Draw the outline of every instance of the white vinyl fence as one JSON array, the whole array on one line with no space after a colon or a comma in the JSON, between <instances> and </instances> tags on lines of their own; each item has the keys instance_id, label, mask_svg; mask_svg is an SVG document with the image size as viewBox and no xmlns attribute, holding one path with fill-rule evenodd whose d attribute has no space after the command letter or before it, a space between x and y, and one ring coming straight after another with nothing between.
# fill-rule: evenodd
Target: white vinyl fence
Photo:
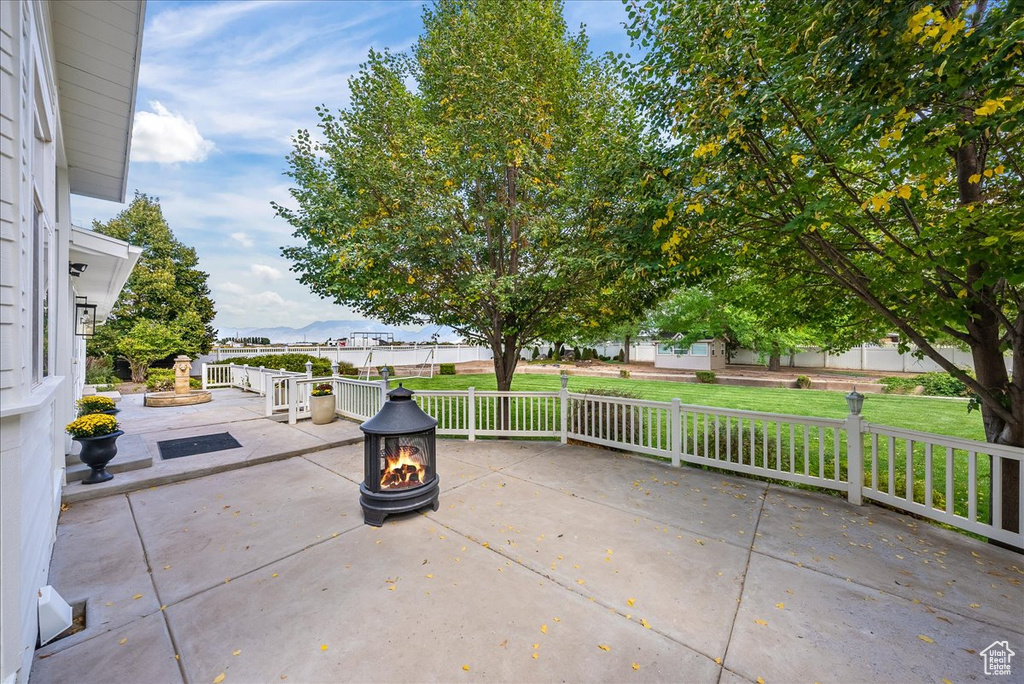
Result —
<instances>
[{"instance_id":1,"label":"white vinyl fence","mask_svg":"<svg viewBox=\"0 0 1024 684\"><path fill-rule=\"evenodd\" d=\"M438 421L437 433L441 436L554 438L604 446L663 458L676 466L686 462L778 481L804 484L845 493L853 504L871 500L1021 548L1024 544L1024 532L1006 529L1003 519L1003 471L1009 462L1024 462L1024 449L871 424L851 413L844 420L685 405L677 399L665 402L568 392L564 375L562 390L554 392L418 391L413 397L420 407ZM204 387L234 387L266 395L267 416L287 412L289 423L308 416L311 386L325 381L332 384L337 414L362 421L375 415L386 399L387 381L364 381L338 376L317 379L307 374L231 365L203 365ZM1024 485L1018 485L1018 520L1024 521Z\"/></svg>"}]
</instances>

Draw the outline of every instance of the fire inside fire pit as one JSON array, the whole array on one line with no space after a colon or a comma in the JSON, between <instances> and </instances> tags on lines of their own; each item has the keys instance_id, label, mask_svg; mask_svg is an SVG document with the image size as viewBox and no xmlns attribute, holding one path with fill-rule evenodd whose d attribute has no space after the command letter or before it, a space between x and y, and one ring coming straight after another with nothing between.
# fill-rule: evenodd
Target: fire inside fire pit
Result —
<instances>
[{"instance_id":1,"label":"fire inside fire pit","mask_svg":"<svg viewBox=\"0 0 1024 684\"><path fill-rule=\"evenodd\" d=\"M400 386L388 394L388 399L377 414L360 427L364 433L364 479L360 486L360 501L366 524L381 526L387 515L412 511L428 506L438 510L439 478L435 469L436 429L437 421L423 412L412 398L414 393Z\"/></svg>"},{"instance_id":2,"label":"fire inside fire pit","mask_svg":"<svg viewBox=\"0 0 1024 684\"><path fill-rule=\"evenodd\" d=\"M426 470L424 462L417 447L411 446L400 446L395 453L386 455L386 463L380 483L382 489L397 489L422 485Z\"/></svg>"}]
</instances>

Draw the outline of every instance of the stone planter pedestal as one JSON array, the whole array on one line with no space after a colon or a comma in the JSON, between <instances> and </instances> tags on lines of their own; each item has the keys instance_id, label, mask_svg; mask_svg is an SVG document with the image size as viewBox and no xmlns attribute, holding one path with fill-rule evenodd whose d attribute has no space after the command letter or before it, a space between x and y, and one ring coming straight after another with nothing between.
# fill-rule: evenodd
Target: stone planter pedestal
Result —
<instances>
[{"instance_id":1,"label":"stone planter pedestal","mask_svg":"<svg viewBox=\"0 0 1024 684\"><path fill-rule=\"evenodd\" d=\"M318 425L328 424L334 421L335 417L335 398L332 394L322 396L310 396L310 407L313 424Z\"/></svg>"}]
</instances>

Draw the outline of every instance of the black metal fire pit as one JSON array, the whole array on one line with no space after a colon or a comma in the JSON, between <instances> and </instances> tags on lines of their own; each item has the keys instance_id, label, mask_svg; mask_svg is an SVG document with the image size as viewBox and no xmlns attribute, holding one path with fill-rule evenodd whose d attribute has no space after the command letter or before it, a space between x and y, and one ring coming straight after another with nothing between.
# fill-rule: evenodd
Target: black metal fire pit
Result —
<instances>
[{"instance_id":1,"label":"black metal fire pit","mask_svg":"<svg viewBox=\"0 0 1024 684\"><path fill-rule=\"evenodd\" d=\"M414 393L400 385L387 394L388 399L377 414L360 426L364 434L364 480L360 486L360 501L364 514L364 523L380 527L387 515L417 510L428 505L438 511L439 480L435 465L435 440L437 421L424 413L412 399Z\"/></svg>"}]
</instances>

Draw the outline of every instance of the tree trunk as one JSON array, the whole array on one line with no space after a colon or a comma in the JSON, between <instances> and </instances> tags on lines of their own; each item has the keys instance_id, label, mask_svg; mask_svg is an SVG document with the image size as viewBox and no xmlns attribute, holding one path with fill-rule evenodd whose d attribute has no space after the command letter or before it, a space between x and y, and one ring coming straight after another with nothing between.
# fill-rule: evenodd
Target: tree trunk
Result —
<instances>
[{"instance_id":1,"label":"tree trunk","mask_svg":"<svg viewBox=\"0 0 1024 684\"><path fill-rule=\"evenodd\" d=\"M139 383L143 383L146 381L146 377L149 364L142 362L135 362L129 361L132 382Z\"/></svg>"},{"instance_id":2,"label":"tree trunk","mask_svg":"<svg viewBox=\"0 0 1024 684\"><path fill-rule=\"evenodd\" d=\"M997 395L1006 396L1011 411L1017 418L1016 425L1009 423L999 416L986 404L980 405L987 442L1024 447L1024 402L1015 395L1020 393L1011 386L1002 351L999 347L999 326L994 320L990 323L981 317L975 319L969 326L978 341L970 346L978 382ZM1002 529L1015 532L1020 531L1019 508L1020 484L1019 461L1001 458L1001 499ZM1023 368L1019 360L1024 357L1020 350L1014 349L1014 369ZM994 458L989 457L991 473Z\"/></svg>"},{"instance_id":3,"label":"tree trunk","mask_svg":"<svg viewBox=\"0 0 1024 684\"><path fill-rule=\"evenodd\" d=\"M624 340L624 356L623 361L626 365L630 363L630 349L631 335L627 333Z\"/></svg>"},{"instance_id":4,"label":"tree trunk","mask_svg":"<svg viewBox=\"0 0 1024 684\"><path fill-rule=\"evenodd\" d=\"M778 343L772 343L772 346L768 364L768 370L774 372L779 372L781 369L781 351Z\"/></svg>"},{"instance_id":5,"label":"tree trunk","mask_svg":"<svg viewBox=\"0 0 1024 684\"><path fill-rule=\"evenodd\" d=\"M1014 419L1011 423L996 413L997 408L982 402L981 410L987 442L1024 447L1024 394L1020 380L1023 367L1018 363L1024 352L1019 333L1013 342L1015 381L1011 384L1000 346L1000 322L995 313L979 299L970 307L971 314L966 323L977 379L984 388L1001 399L1000 403L1009 410ZM959 200L962 206L982 202L981 184L971 182L971 177L982 172L983 162L976 143L966 143L957 148L955 154ZM1020 495L1020 462L1001 458L1001 505L1002 529L1014 532L1020 531L1019 509ZM985 264L974 262L967 269L967 282L974 287L981 280L985 270ZM980 294L991 300L996 299L992 288L981 286ZM990 457L990 472L995 458ZM971 118L969 111L964 116ZM992 496L990 483L990 502Z\"/></svg>"},{"instance_id":6,"label":"tree trunk","mask_svg":"<svg viewBox=\"0 0 1024 684\"><path fill-rule=\"evenodd\" d=\"M493 357L493 362L498 392L510 392L515 369L519 360L520 348L518 339L514 336L506 336L490 340ZM506 429L511 425L510 416L510 403L508 398L504 397L498 400L495 418L496 423L495 429Z\"/></svg>"}]
</instances>

